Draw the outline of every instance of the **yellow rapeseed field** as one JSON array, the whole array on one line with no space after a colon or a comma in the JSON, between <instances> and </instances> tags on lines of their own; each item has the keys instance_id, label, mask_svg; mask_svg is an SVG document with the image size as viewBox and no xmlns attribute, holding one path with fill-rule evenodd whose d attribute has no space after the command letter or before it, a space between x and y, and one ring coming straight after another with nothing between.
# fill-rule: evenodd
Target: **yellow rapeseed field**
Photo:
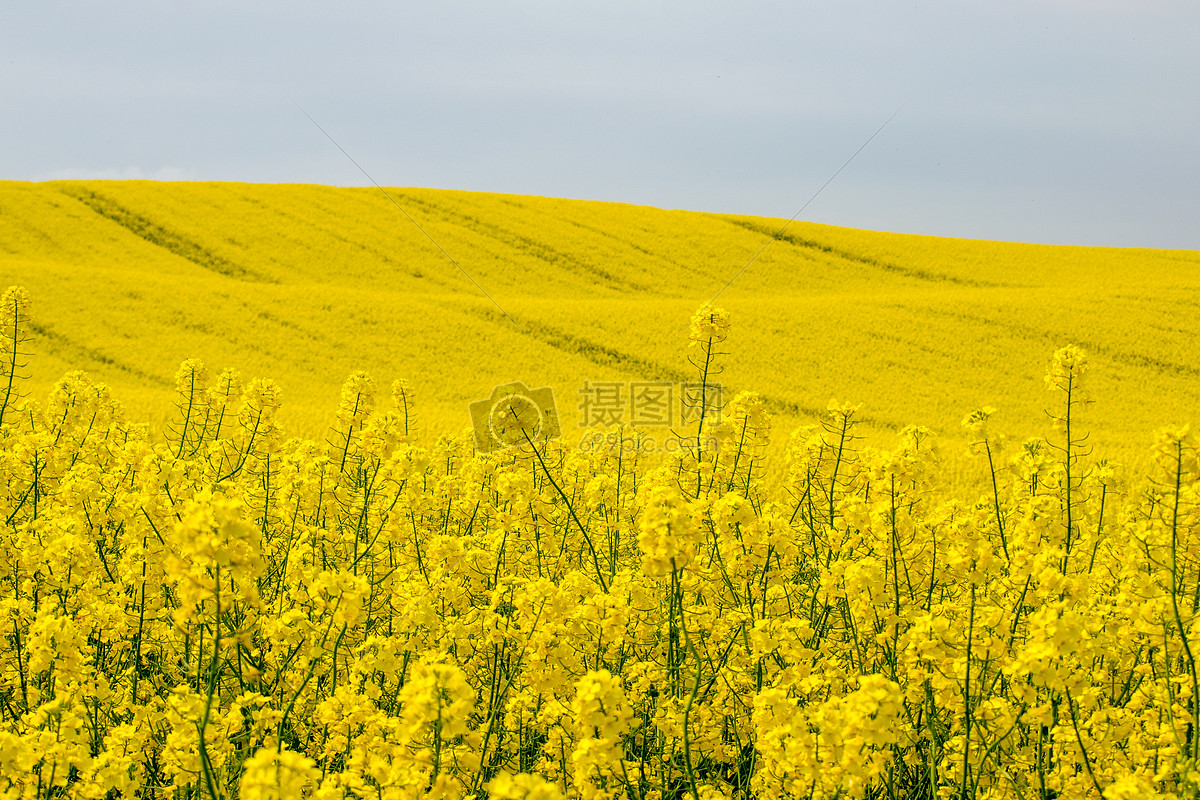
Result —
<instances>
[{"instance_id":1,"label":"yellow rapeseed field","mask_svg":"<svg viewBox=\"0 0 1200 800\"><path fill-rule=\"evenodd\" d=\"M376 188L132 181L0 182L0 286L24 285L38 307L30 387L41 396L69 369L81 369L109 385L134 416L161 425L172 402L172 375L185 357L279 382L282 394L281 424L292 434L321 439L329 427L343 378L360 368L381 381L407 378L422 400L419 426L430 440L468 425L466 406L506 380L554 388L568 439L579 436L582 381L684 380L683 320L712 298L777 231L783 221L570 200L420 189L388 191L462 268L461 272ZM1164 420L1188 419L1200 401L1200 253L1008 244L869 232L796 222L758 257L719 298L740 329L720 379L730 397L742 388L760 392L784 429L816 420L831 396L865 402L862 420L887 445L904 425L920 424L961 441L958 422L965 411L988 403L998 408L994 424L1017 440L1042 431L1045 408L1039 385L1044 354L1070 341L1087 348L1097 369L1096 445L1127 464L1144 461L1141 445Z\"/></svg>"},{"instance_id":2,"label":"yellow rapeseed field","mask_svg":"<svg viewBox=\"0 0 1200 800\"><path fill-rule=\"evenodd\" d=\"M471 798L475 800L734 800L800 798L1119 800L1200 797L1200 446L1187 424L1196 409L1197 253L1041 247L880 234L796 223L710 305L705 303L778 231L779 221L534 198L403 189L393 194L462 270L377 191L304 186L62 182L0 185L0 355L0 798ZM602 403L615 386L656 402L670 389L669 424L580 428L579 415L619 424L635 408Z\"/></svg>"}]
</instances>

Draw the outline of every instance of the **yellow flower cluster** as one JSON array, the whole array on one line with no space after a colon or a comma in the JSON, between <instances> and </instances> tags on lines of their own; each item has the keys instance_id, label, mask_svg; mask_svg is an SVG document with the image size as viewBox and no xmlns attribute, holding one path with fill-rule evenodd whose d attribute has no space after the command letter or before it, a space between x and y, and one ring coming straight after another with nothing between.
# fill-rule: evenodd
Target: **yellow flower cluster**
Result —
<instances>
[{"instance_id":1,"label":"yellow flower cluster","mask_svg":"<svg viewBox=\"0 0 1200 800\"><path fill-rule=\"evenodd\" d=\"M1186 427L1164 430L1153 447L1154 474L1136 487L1085 451L1079 383L1087 357L1074 347L1056 353L1049 372L1056 426L1008 454L983 408L964 421L990 492L976 500L948 497L931 432L907 427L887 452L861 444L858 406L832 401L822 423L793 433L780 480L765 482L762 460L771 422L755 394L734 398L708 444L635 460L618 450L581 452L554 441L477 455L469 432L417 447L408 432L413 392L403 383L382 400L364 372L349 377L327 442L285 439L276 422L278 388L185 361L177 377L177 414L163 440L128 420L106 388L75 372L64 377L44 403L22 397L11 357L0 384L17 387L0 405L0 798L492 798L496 800L701 800L765 798L1186 798L1200 790L1200 480L1197 437ZM20 348L28 323L28 297L12 289L0 301L0 335ZM708 341L723 335L711 318L698 323ZM720 353L709 346L697 362L711 369Z\"/></svg>"}]
</instances>

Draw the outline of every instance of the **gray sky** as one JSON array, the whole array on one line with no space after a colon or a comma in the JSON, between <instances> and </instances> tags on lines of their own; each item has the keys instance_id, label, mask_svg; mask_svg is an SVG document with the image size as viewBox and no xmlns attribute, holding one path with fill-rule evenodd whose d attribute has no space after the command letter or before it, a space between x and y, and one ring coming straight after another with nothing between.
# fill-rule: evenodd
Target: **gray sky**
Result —
<instances>
[{"instance_id":1,"label":"gray sky","mask_svg":"<svg viewBox=\"0 0 1200 800\"><path fill-rule=\"evenodd\" d=\"M0 6L0 179L40 180L61 177L198 179L362 185L367 181L294 106L302 105L379 183L611 200L666 207L790 217L899 106L904 109L799 218L855 227L952 236L1045 242L1200 249L1200 2L1163 0L1010 0L982 2L543 2L333 3L325 1L77 2L5 0Z\"/></svg>"}]
</instances>

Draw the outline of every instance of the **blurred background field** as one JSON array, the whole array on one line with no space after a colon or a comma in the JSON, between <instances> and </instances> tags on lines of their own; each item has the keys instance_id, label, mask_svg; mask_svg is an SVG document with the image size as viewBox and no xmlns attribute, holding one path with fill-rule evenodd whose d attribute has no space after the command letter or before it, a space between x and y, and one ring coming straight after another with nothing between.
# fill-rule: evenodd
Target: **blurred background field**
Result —
<instances>
[{"instance_id":1,"label":"blurred background field","mask_svg":"<svg viewBox=\"0 0 1200 800\"><path fill-rule=\"evenodd\" d=\"M739 275L784 221L565 199L403 188L388 191L462 269L457 268L377 189L309 185L124 181L55 181L42 183L0 182L0 287L23 284L33 298L34 337L27 386L40 397L69 369L82 369L110 386L132 417L161 425L172 411L174 372L184 358L200 358L214 375L226 366L280 383L285 400L281 420L289 434L320 439L334 415L341 383L352 370L368 370L384 395L394 378L407 378L417 393L417 417L422 438L458 432L469 424L467 406L509 380L554 388L566 436L578 437L583 382L693 381L685 354L690 313L717 295L734 320L720 379L728 399L744 388L764 394L775 417L778 446L795 426L814 421L831 398L862 403L871 444L885 448L904 424L926 425L941 435L951 471L967 469L959 423L966 413L985 404L997 407L991 428L1016 440L1048 431L1043 372L1054 349L1075 342L1091 354L1088 394L1096 400L1085 418L1096 453L1137 467L1160 425L1196 421L1200 393L1200 252L1072 247L963 240L874 232L796 221Z\"/></svg>"}]
</instances>

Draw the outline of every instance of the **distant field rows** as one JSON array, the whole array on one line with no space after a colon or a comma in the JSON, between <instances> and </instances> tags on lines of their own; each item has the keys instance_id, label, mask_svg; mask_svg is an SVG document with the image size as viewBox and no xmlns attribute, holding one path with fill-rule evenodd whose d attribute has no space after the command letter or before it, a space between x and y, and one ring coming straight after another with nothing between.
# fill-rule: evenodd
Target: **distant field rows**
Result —
<instances>
[{"instance_id":1,"label":"distant field rows","mask_svg":"<svg viewBox=\"0 0 1200 800\"><path fill-rule=\"evenodd\" d=\"M353 370L366 369L385 390L394 378L408 378L418 393L418 412L425 436L456 432L469 423L465 406L507 380L554 387L565 427L574 430L582 381L691 380L685 357L687 319L716 294L783 224L780 220L535 197L399 188L389 190L406 212L461 266L461 271L376 189L254 184L60 181L43 183L0 182L0 285L24 284L34 300L35 335L32 383L42 394L68 369L80 368L108 383L133 416L164 420L173 398L172 376L185 357L279 381L286 401L281 419L294 434L321 437L335 410L340 382ZM1071 341L1091 353L1090 390L1097 401L1087 416L1097 450L1136 462L1161 424L1196 420L1200 386L1200 252L1066 247L975 241L871 232L796 221L720 294L734 324L721 381L731 390L755 389L767 398L782 433L823 409L830 398L866 402L863 414L877 433L924 423L957 444L963 414L987 403L1000 409L992 424L1018 438L1044 432L1046 397L1040 381L1050 352Z\"/></svg>"}]
</instances>

